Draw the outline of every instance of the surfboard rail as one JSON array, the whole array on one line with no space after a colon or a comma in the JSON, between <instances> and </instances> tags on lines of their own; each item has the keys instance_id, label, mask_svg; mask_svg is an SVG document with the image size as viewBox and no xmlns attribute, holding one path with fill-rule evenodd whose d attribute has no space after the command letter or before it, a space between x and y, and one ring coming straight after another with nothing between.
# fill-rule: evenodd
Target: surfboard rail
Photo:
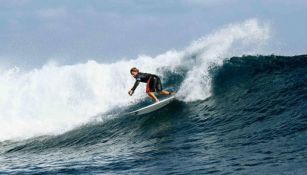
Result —
<instances>
[{"instance_id":1,"label":"surfboard rail","mask_svg":"<svg viewBox=\"0 0 307 175\"><path fill-rule=\"evenodd\" d=\"M174 99L175 101L175 96L171 96L171 97L164 99L160 101L144 107L134 111L128 113L131 115L141 115L149 113L157 110L164 107L168 104L172 102Z\"/></svg>"}]
</instances>

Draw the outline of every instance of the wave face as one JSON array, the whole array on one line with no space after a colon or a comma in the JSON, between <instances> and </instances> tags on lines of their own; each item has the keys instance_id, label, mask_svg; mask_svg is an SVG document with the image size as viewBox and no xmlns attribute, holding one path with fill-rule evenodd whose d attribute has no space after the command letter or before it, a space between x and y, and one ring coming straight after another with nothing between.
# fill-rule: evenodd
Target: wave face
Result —
<instances>
[{"instance_id":1,"label":"wave face","mask_svg":"<svg viewBox=\"0 0 307 175\"><path fill-rule=\"evenodd\" d=\"M47 65L42 68L25 73L14 70L1 75L1 99L5 107L1 105L1 121L1 139L6 141L0 142L0 173L10 173L31 174L35 173L56 174L96 174L100 173L111 174L259 174L304 174L307 170L307 102L307 55L292 56L256 55L268 38L268 27L253 20L241 24L229 25L217 32L194 43L183 51L170 51L154 58L141 56L135 60L127 60L107 65L91 61L85 64L67 66ZM165 87L178 90L179 100L156 112L141 116L126 116L125 111L142 106L148 102L142 91L145 87L139 87L134 97L127 97L127 91L133 83L133 79L127 77L130 67L135 65L149 71L161 75ZM12 140L12 138L24 138L21 140ZM241 55L248 52L252 55ZM15 92L13 94L3 92Z\"/></svg>"}]
</instances>

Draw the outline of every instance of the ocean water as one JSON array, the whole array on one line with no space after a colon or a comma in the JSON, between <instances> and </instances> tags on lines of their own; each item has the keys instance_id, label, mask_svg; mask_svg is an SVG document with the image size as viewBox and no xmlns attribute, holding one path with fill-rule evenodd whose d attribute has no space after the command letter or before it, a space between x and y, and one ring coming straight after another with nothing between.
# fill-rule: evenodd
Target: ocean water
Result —
<instances>
[{"instance_id":1,"label":"ocean water","mask_svg":"<svg viewBox=\"0 0 307 175\"><path fill-rule=\"evenodd\" d=\"M25 71L15 68L8 70L1 70L0 81L0 174L307 174L307 55L281 56L266 54L270 37L270 27L255 20L249 20L242 23L228 25L217 31L194 42L184 50L172 50L155 57L141 56L135 59L125 60L110 64L104 64L93 61L72 65L60 65L50 63L36 69ZM164 88L178 91L178 99L163 109L143 116L128 116L126 112L147 105L150 101L144 92L144 85L139 86L132 98L127 93L135 81L129 74L129 68L136 65L142 71L158 74L162 79Z\"/></svg>"}]
</instances>

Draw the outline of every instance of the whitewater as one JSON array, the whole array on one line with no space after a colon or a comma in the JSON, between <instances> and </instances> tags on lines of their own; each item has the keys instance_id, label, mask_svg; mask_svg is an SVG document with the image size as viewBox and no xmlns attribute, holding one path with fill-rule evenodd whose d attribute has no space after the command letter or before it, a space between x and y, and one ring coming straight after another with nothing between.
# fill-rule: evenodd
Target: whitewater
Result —
<instances>
[{"instance_id":1,"label":"whitewater","mask_svg":"<svg viewBox=\"0 0 307 175\"><path fill-rule=\"evenodd\" d=\"M8 70L2 70L0 77L0 129L0 140L17 139L22 139L40 135L59 134L81 125L90 121L95 115L104 113L115 108L123 108L135 103L141 99L145 98L146 94L142 90L142 86L137 90L133 97L128 97L127 93L133 84L134 79L130 77L129 72L130 68L135 66L140 68L142 71L154 73L163 77L165 72L181 73L185 70L187 75L182 83L178 88L178 93L179 99L188 102L198 100L202 100L210 96L211 79L208 73L210 66L217 65L221 65L224 59L244 54L252 54L263 50L269 38L269 25L260 22L255 19L251 19L241 23L231 24L217 31L194 42L184 50L179 51L175 50L171 50L155 57L142 55L135 59L126 59L109 64L99 63L93 60L83 63L72 65L58 65L56 62L52 61L41 67L28 71L23 71L16 67Z\"/></svg>"}]
</instances>

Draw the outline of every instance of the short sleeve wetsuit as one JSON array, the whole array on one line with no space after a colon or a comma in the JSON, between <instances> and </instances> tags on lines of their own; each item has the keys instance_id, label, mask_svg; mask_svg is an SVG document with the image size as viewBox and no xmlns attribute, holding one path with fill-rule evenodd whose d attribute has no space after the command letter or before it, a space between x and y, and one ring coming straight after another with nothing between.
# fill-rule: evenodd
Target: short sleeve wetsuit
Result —
<instances>
[{"instance_id":1,"label":"short sleeve wetsuit","mask_svg":"<svg viewBox=\"0 0 307 175\"><path fill-rule=\"evenodd\" d=\"M140 82L147 83L146 90L147 94L149 92L160 92L162 90L162 86L160 78L156 75L152 74L139 72L134 78L136 79L134 85L131 90L134 91L135 91Z\"/></svg>"}]
</instances>

